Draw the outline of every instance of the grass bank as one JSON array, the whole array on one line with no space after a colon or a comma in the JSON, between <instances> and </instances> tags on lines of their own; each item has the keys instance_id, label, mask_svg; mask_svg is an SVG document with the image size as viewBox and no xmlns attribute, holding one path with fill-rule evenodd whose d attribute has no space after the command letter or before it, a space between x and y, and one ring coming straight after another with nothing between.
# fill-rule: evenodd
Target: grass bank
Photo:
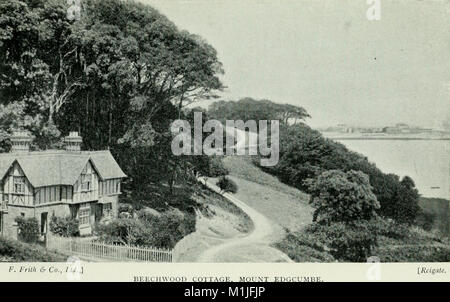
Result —
<instances>
[{"instance_id":1,"label":"grass bank","mask_svg":"<svg viewBox=\"0 0 450 302\"><path fill-rule=\"evenodd\" d=\"M275 191L282 192L291 196L300 201L305 202L309 201L309 195L297 189L280 182L276 177L269 174L263 171L252 163L251 156L227 156L222 159L225 168L229 171L231 176L235 176L245 180L248 180L267 187Z\"/></svg>"},{"instance_id":2,"label":"grass bank","mask_svg":"<svg viewBox=\"0 0 450 302\"><path fill-rule=\"evenodd\" d=\"M51 252L42 247L38 245L24 243L14 240L4 238L0 238L0 262L62 262L66 262L68 257L66 255L55 252Z\"/></svg>"}]
</instances>

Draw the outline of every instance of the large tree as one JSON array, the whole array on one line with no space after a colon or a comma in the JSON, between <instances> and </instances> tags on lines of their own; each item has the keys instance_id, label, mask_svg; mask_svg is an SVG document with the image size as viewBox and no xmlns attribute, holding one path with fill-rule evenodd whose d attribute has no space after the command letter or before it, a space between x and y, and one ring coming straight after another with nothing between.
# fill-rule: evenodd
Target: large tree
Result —
<instances>
[{"instance_id":1,"label":"large tree","mask_svg":"<svg viewBox=\"0 0 450 302\"><path fill-rule=\"evenodd\" d=\"M173 156L170 149L171 136L170 125L173 120L184 116L182 108L198 100L214 98L223 85L219 78L223 71L214 48L198 36L180 30L169 20L152 7L131 1L111 0L83 0L80 19L68 18L67 13L69 6L65 0L2 0L0 4L0 107L0 148L7 149L7 136L16 128L26 128L36 137L36 147L41 149L59 147L61 135L74 130L82 132L84 148L92 150L110 148L129 177L129 190L144 190L149 183L167 180L172 188L175 179L180 179L191 171L193 165L199 164L195 161Z\"/></svg>"},{"instance_id":2,"label":"large tree","mask_svg":"<svg viewBox=\"0 0 450 302\"><path fill-rule=\"evenodd\" d=\"M130 1L108 0L84 0L80 20L68 20L67 15L68 4L63 0L5 0L0 3L0 89L1 103L6 105L23 101L23 114L39 119L31 126L22 121L21 125L39 135L43 127L51 125L54 118L57 127L64 132L74 129L82 130L87 148L113 146L121 138L130 144L153 143L153 128L156 132L166 131L167 123L161 123L162 129L154 129L158 115L166 106L171 105L178 109L169 119L178 117L183 106L197 100L214 97L214 91L223 88L218 76L223 72L214 49L198 36L177 29L175 25L153 8ZM142 132L142 128L151 130Z\"/></svg>"},{"instance_id":3,"label":"large tree","mask_svg":"<svg viewBox=\"0 0 450 302\"><path fill-rule=\"evenodd\" d=\"M53 114L75 93L77 88L83 85L82 59L78 50L78 42L74 33L77 25L67 19L67 6L64 1L54 0L45 1L33 0L8 0L0 2L0 88L1 102L6 105L15 102L23 102L23 113L38 119L34 125L27 124L21 121L22 125L35 132L39 131L41 127L52 123Z\"/></svg>"},{"instance_id":4,"label":"large tree","mask_svg":"<svg viewBox=\"0 0 450 302\"><path fill-rule=\"evenodd\" d=\"M248 97L235 101L219 101L211 104L208 109L208 113L210 116L222 121L229 120L241 120L245 121L252 120L279 120L281 124L287 125L300 123L310 116L303 107L286 104L275 103L269 100L256 100Z\"/></svg>"}]
</instances>

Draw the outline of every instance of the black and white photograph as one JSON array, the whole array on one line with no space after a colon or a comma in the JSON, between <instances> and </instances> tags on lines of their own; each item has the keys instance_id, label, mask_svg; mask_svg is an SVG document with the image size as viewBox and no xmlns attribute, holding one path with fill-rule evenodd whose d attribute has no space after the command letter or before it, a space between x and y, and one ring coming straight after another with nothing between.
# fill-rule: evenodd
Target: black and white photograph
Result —
<instances>
[{"instance_id":1,"label":"black and white photograph","mask_svg":"<svg viewBox=\"0 0 450 302\"><path fill-rule=\"evenodd\" d=\"M0 0L0 263L84 263L88 264L115 263L211 263L269 264L404 263L436 263L432 268L415 268L416 274L449 275L436 264L450 263L450 1L444 0L259 0Z\"/></svg>"}]
</instances>

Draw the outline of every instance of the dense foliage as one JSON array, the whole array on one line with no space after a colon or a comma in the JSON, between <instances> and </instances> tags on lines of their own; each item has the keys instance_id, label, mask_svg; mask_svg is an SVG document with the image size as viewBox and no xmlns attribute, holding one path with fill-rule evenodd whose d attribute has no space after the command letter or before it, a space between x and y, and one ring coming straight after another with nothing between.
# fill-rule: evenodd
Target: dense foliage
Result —
<instances>
[{"instance_id":1,"label":"dense foliage","mask_svg":"<svg viewBox=\"0 0 450 302\"><path fill-rule=\"evenodd\" d=\"M368 175L371 187L380 205L378 214L395 219L400 222L413 223L419 210L418 201L419 195L412 179L406 176L401 181L398 176L393 174L385 174L365 157L349 150L342 144L325 138L317 131L302 124L280 128L280 159L278 165L271 167L262 167L265 171L277 176L280 180L301 190L310 193L308 183L304 180L318 177L322 172L330 170L340 170L346 172L351 170L360 171ZM255 159L254 163L258 165L259 160Z\"/></svg>"},{"instance_id":2,"label":"dense foliage","mask_svg":"<svg viewBox=\"0 0 450 302\"><path fill-rule=\"evenodd\" d=\"M30 262L66 262L68 257L62 254L47 251L46 249L38 245L30 244L23 243L15 240L11 240L0 237L0 261L21 262L25 261Z\"/></svg>"},{"instance_id":3,"label":"dense foliage","mask_svg":"<svg viewBox=\"0 0 450 302\"><path fill-rule=\"evenodd\" d=\"M22 241L26 242L27 243L35 243L38 241L40 233L39 224L36 218L32 217L31 218L27 218L20 216L15 218L15 220L18 226L18 238Z\"/></svg>"},{"instance_id":4,"label":"dense foliage","mask_svg":"<svg viewBox=\"0 0 450 302\"><path fill-rule=\"evenodd\" d=\"M266 100L257 101L249 98L234 102L216 102L209 106L208 115L220 120L233 119L249 120L280 119L280 158L277 165L270 167L260 167L265 171L276 176L283 182L308 193L312 193L309 183L304 180L317 178L324 172L331 170L339 170L345 172L353 170L362 172L368 176L370 185L380 205L377 211L382 216L393 218L401 222L413 224L419 211L418 201L419 195L412 178L406 176L401 180L397 175L384 173L379 169L364 156L349 150L342 144L323 137L318 131L312 129L303 123L296 123L310 116L303 108L290 105L279 105ZM255 157L254 161L255 165L260 165L260 159Z\"/></svg>"},{"instance_id":5,"label":"dense foliage","mask_svg":"<svg viewBox=\"0 0 450 302\"><path fill-rule=\"evenodd\" d=\"M380 207L375 195L373 193L370 186L368 176L359 171L355 171L343 172L339 170L330 170L322 173L315 179L308 179L305 181L309 186L309 191L311 194L311 203L315 210L313 218L314 222L324 223L339 222L348 222L358 220L369 220L376 216L375 210Z\"/></svg>"},{"instance_id":6,"label":"dense foliage","mask_svg":"<svg viewBox=\"0 0 450 302\"><path fill-rule=\"evenodd\" d=\"M209 106L208 113L211 117L220 121L225 125L226 120L242 120L244 121L253 120L257 121L262 120L279 120L282 124L286 125L290 122L295 123L303 121L305 118L310 117L304 108L288 104L280 104L272 102L268 100L257 100L250 98L244 98L237 101L221 101L215 102Z\"/></svg>"},{"instance_id":7,"label":"dense foliage","mask_svg":"<svg viewBox=\"0 0 450 302\"><path fill-rule=\"evenodd\" d=\"M50 230L52 233L60 236L67 237L72 237L79 236L79 222L77 219L69 217L62 217L52 216L49 224Z\"/></svg>"},{"instance_id":8,"label":"dense foliage","mask_svg":"<svg viewBox=\"0 0 450 302\"><path fill-rule=\"evenodd\" d=\"M136 212L136 217L124 218L116 219L106 224L98 225L97 232L102 241L110 243L165 248L173 248L178 241L185 236L195 230L195 218L194 214L186 213L173 209L160 213L151 210L143 209Z\"/></svg>"},{"instance_id":9,"label":"dense foliage","mask_svg":"<svg viewBox=\"0 0 450 302\"><path fill-rule=\"evenodd\" d=\"M406 175L402 180L396 175L383 173L365 157L347 149L344 145L323 137L319 132L312 129L303 123L296 123L297 120L291 116L287 119L281 118L280 129L280 159L278 165L260 168L277 177L283 182L311 194L311 204L315 209L313 222L303 233L292 235L281 243L280 247L297 259L316 261L327 258L324 253L333 259L340 261L365 262L377 247L379 239L387 236L379 229L385 225L383 217L393 218L400 225L414 223L419 212L418 200L419 194L412 179ZM274 104L266 100L259 102L249 99L245 99L238 102L218 102L211 105L208 114L226 119L275 119L281 115L275 110L267 110ZM302 118L308 117L306 111L299 106L296 111L289 106L283 109L302 113ZM260 166L260 158L254 156L253 161L255 165ZM300 251L307 253L307 257L299 255ZM397 227L391 225L387 229Z\"/></svg>"},{"instance_id":10,"label":"dense foliage","mask_svg":"<svg viewBox=\"0 0 450 302\"><path fill-rule=\"evenodd\" d=\"M167 183L165 195L174 194L173 187L176 182L184 184L191 180L194 171L209 170L209 158L205 156L187 157L173 155L170 148L172 137L169 126L173 120L180 118L191 119L183 111L184 107L198 100L214 98L216 91L223 89L219 77L224 72L213 47L200 37L179 29L168 19L150 6L131 1L109 0L82 0L81 20L71 20L67 18L68 5L65 0L6 0L0 3L0 151L6 151L10 146L9 137L13 130L21 128L30 131L35 137L32 148L37 149L58 148L62 147L61 138L70 131L78 130L83 138L83 148L89 150L110 149L127 176L123 197L129 200L142 200L156 184Z\"/></svg>"},{"instance_id":11,"label":"dense foliage","mask_svg":"<svg viewBox=\"0 0 450 302\"><path fill-rule=\"evenodd\" d=\"M355 224L333 223L329 226L318 224L311 224L302 232L289 233L283 241L277 243L277 247L286 253L294 260L298 262L330 262L334 261L355 262L367 262L367 256L377 256L381 262L444 262L450 260L450 250L447 239L404 224L398 223L393 220L379 217L368 222L361 221Z\"/></svg>"},{"instance_id":12,"label":"dense foliage","mask_svg":"<svg viewBox=\"0 0 450 302\"><path fill-rule=\"evenodd\" d=\"M217 182L217 186L224 192L231 193L237 193L238 189L238 187L237 185L234 181L227 177L225 176L221 176Z\"/></svg>"}]
</instances>

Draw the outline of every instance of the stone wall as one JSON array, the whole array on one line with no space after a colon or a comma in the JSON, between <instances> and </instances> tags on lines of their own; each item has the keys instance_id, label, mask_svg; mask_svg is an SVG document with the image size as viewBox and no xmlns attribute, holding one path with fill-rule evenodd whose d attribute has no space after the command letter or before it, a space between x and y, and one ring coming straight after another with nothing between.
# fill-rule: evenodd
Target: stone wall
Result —
<instances>
[{"instance_id":1,"label":"stone wall","mask_svg":"<svg viewBox=\"0 0 450 302\"><path fill-rule=\"evenodd\" d=\"M19 216L23 216L26 218L35 217L38 221L39 225L41 225L41 213L48 213L47 218L47 230L52 215L63 217L70 216L70 209L68 204L56 204L52 205L48 205L40 207L27 207L11 205L8 206L8 212L2 212L2 235L10 238L17 239L17 224L14 219Z\"/></svg>"}]
</instances>

